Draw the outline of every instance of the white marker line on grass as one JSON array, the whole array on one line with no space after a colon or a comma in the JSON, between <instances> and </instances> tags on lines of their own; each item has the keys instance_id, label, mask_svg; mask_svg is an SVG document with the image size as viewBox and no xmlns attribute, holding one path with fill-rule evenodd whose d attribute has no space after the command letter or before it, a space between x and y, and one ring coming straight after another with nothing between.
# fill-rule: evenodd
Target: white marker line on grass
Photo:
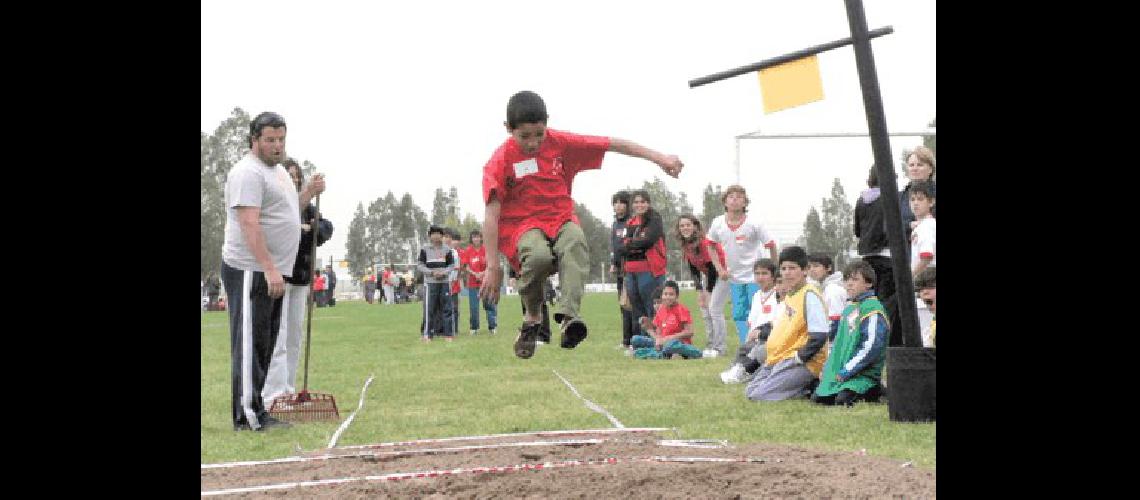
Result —
<instances>
[{"instance_id":1,"label":"white marker line on grass","mask_svg":"<svg viewBox=\"0 0 1140 500\"><path fill-rule=\"evenodd\" d=\"M483 445L476 445L442 448L381 452L366 452L346 454L327 454L308 457L292 457L263 461L236 462L213 464L202 464L202 469L226 468L315 461L346 458L397 456L466 451L518 447L543 446L568 446L592 444L599 444L606 441L600 439L537 441Z\"/></svg>"},{"instance_id":2,"label":"white marker line on grass","mask_svg":"<svg viewBox=\"0 0 1140 500\"><path fill-rule=\"evenodd\" d=\"M342 433L354 419L354 418L357 413L363 406L365 394L367 389L374 379L374 374L369 377L362 389L358 407L341 425L334 434L327 447L329 448L333 448Z\"/></svg>"},{"instance_id":3,"label":"white marker line on grass","mask_svg":"<svg viewBox=\"0 0 1140 500\"><path fill-rule=\"evenodd\" d=\"M555 375L559 377L570 389L575 395L584 401L587 408L593 411L603 414L616 428L623 429L625 426L612 415L599 405L596 404L584 398L569 381L560 375L557 371L552 369Z\"/></svg>"},{"instance_id":4,"label":"white marker line on grass","mask_svg":"<svg viewBox=\"0 0 1140 500\"><path fill-rule=\"evenodd\" d=\"M330 485L369 481L395 481L422 478L434 478L444 476L475 473L500 473L524 470L541 470L586 465L610 465L622 462L673 462L690 463L699 462L746 463L764 463L766 460L749 457L738 458L704 457L683 457L652 456L620 458L614 457L597 460L571 460L533 464L449 469L387 474L376 476L350 477L311 481L283 483L219 490L202 491L200 496L210 496L287 489L302 487Z\"/></svg>"},{"instance_id":5,"label":"white marker line on grass","mask_svg":"<svg viewBox=\"0 0 1140 500\"><path fill-rule=\"evenodd\" d=\"M601 429L560 430L511 433L475 436L462 436L443 438L435 438L396 442L390 442L373 444L357 445L339 447L339 449L356 449L404 446L416 444L488 439L510 437L535 436L581 435L619 433L625 432L634 433L641 433L666 431L670 428L603 428Z\"/></svg>"}]
</instances>

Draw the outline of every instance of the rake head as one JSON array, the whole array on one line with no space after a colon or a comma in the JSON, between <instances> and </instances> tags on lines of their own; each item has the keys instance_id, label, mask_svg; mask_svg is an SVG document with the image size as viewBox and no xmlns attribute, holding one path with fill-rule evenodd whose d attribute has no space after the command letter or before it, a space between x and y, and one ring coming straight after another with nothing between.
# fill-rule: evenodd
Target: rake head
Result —
<instances>
[{"instance_id":1,"label":"rake head","mask_svg":"<svg viewBox=\"0 0 1140 500\"><path fill-rule=\"evenodd\" d=\"M313 393L304 390L299 393L293 394L287 394L277 397L273 402L268 412L272 416L277 419L291 422L328 421L339 421L340 419L335 399L331 394Z\"/></svg>"}]
</instances>

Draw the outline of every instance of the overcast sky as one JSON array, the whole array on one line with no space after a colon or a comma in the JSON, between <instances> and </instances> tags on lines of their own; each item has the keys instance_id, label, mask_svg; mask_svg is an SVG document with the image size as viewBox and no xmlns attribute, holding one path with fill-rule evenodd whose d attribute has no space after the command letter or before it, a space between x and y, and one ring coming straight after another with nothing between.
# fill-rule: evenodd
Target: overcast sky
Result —
<instances>
[{"instance_id":1,"label":"overcast sky","mask_svg":"<svg viewBox=\"0 0 1140 500\"><path fill-rule=\"evenodd\" d=\"M708 183L727 185L736 181L734 136L750 132L867 132L867 127L852 47L834 49L819 55L825 100L765 116L755 72L689 90L688 80L851 36L843 1L604 1L546 2L441 0L429 2L202 0L201 130L209 134L238 106L252 115L268 110L282 114L288 123L287 154L315 163L328 180L321 211L336 225L334 238L317 250L320 258L343 258L348 227L358 203L408 191L429 215L435 188L457 186L462 210L482 220L481 181L483 164L508 135L502 126L507 99L518 90L534 90L546 100L552 128L628 139L681 158L686 166L679 179L669 178L653 163L608 152L601 169L577 175L574 196L600 218L611 221L610 194L659 176L673 192L686 192L696 212L701 210L701 193ZM829 194L833 177L839 177L851 203L862 189L873 158L869 138L752 140L741 142L740 179L752 198L750 213L775 232L782 245L793 242L810 207ZM935 1L864 0L869 29L892 25L895 33L871 41L889 131L921 131L936 116ZM922 142L918 137L891 139L893 157Z\"/></svg>"}]
</instances>

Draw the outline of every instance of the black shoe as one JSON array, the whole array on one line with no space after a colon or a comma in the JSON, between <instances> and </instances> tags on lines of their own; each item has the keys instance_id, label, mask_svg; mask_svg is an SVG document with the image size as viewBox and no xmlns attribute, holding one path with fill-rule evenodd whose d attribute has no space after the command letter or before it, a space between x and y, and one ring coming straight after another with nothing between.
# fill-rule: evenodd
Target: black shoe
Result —
<instances>
[{"instance_id":1,"label":"black shoe","mask_svg":"<svg viewBox=\"0 0 1140 500\"><path fill-rule=\"evenodd\" d=\"M548 324L542 324L537 337L537 340L544 342L546 344L550 344L552 335Z\"/></svg>"},{"instance_id":2,"label":"black shoe","mask_svg":"<svg viewBox=\"0 0 1140 500\"><path fill-rule=\"evenodd\" d=\"M519 334L514 344L514 351L517 357L524 359L528 359L534 355L536 344L535 342L540 335L541 325L540 323L527 324L525 323L520 327Z\"/></svg>"},{"instance_id":3,"label":"black shoe","mask_svg":"<svg viewBox=\"0 0 1140 500\"><path fill-rule=\"evenodd\" d=\"M566 318L561 324L561 348L573 349L587 337L587 327L585 323L579 319L575 318Z\"/></svg>"}]
</instances>

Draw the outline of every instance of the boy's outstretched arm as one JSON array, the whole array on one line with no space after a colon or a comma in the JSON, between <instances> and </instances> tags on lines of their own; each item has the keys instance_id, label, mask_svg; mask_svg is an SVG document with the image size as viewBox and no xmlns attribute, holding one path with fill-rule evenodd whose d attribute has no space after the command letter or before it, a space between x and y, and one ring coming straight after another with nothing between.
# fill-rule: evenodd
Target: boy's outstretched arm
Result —
<instances>
[{"instance_id":1,"label":"boy's outstretched arm","mask_svg":"<svg viewBox=\"0 0 1140 500\"><path fill-rule=\"evenodd\" d=\"M611 136L609 150L623 154L648 160L656 164L666 173L672 177L677 178L680 172L683 168L683 164L679 158L675 155L665 155L657 151L627 140Z\"/></svg>"},{"instance_id":2,"label":"boy's outstretched arm","mask_svg":"<svg viewBox=\"0 0 1140 500\"><path fill-rule=\"evenodd\" d=\"M486 262L487 266L484 272L484 279L479 292L480 299L494 304L498 304L500 286L502 282L503 273L500 262L498 244L498 226L501 204L496 197L486 204L483 230Z\"/></svg>"}]
</instances>

